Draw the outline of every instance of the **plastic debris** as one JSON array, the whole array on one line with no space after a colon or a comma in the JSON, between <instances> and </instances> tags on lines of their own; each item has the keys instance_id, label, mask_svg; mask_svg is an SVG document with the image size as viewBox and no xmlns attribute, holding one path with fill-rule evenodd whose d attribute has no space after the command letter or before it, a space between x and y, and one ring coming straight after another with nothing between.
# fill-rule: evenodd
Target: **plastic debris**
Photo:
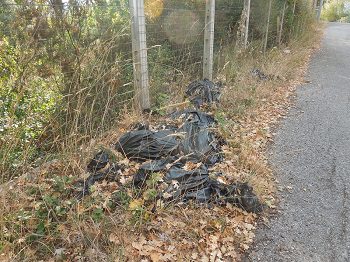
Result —
<instances>
[{"instance_id":1,"label":"plastic debris","mask_svg":"<svg viewBox=\"0 0 350 262\"><path fill-rule=\"evenodd\" d=\"M193 170L186 170L182 168L177 166L173 166L173 167L169 169L169 171L165 176L165 181L170 181L175 180L179 182L182 182L186 181L191 178L198 177L202 178L205 177L209 177L208 171L206 167L203 164L201 167Z\"/></svg>"},{"instance_id":2,"label":"plastic debris","mask_svg":"<svg viewBox=\"0 0 350 262\"><path fill-rule=\"evenodd\" d=\"M144 171L145 172L157 172L161 171L166 170L166 169L168 165L172 165L177 159L176 157L167 157L169 158L164 158L164 159L147 162L141 165L140 170Z\"/></svg>"},{"instance_id":3,"label":"plastic debris","mask_svg":"<svg viewBox=\"0 0 350 262\"><path fill-rule=\"evenodd\" d=\"M253 76L259 79L260 80L265 81L270 80L271 77L262 72L260 69L254 68L251 72L252 76Z\"/></svg>"},{"instance_id":4,"label":"plastic debris","mask_svg":"<svg viewBox=\"0 0 350 262\"><path fill-rule=\"evenodd\" d=\"M139 161L154 160L165 158L169 156L185 156L188 160L207 163L209 165L214 165L222 160L221 145L213 132L208 129L216 123L212 116L202 112L194 110L186 110L172 115L172 118L182 118L183 122L179 128L173 127L169 129L157 131L145 130L136 130L127 132L121 137L116 145L116 149L130 159Z\"/></svg>"},{"instance_id":5,"label":"plastic debris","mask_svg":"<svg viewBox=\"0 0 350 262\"><path fill-rule=\"evenodd\" d=\"M236 205L241 208L249 212L253 212L257 213L262 211L262 206L256 196L252 191L252 188L248 184L244 183L237 183L229 185L224 184L212 179L207 179L201 178L200 187L190 190L186 183L180 187L180 189L173 195L181 195L178 191L182 191L182 199L185 201L192 199L202 203L204 202L217 204L218 205L223 205L229 203ZM190 185L193 185L193 177Z\"/></svg>"},{"instance_id":6,"label":"plastic debris","mask_svg":"<svg viewBox=\"0 0 350 262\"><path fill-rule=\"evenodd\" d=\"M169 116L173 119L183 119L188 120L193 119L197 120L204 125L208 126L209 127L213 126L217 123L215 119L212 115L196 110L186 109L188 110L176 111L174 112Z\"/></svg>"},{"instance_id":7,"label":"plastic debris","mask_svg":"<svg viewBox=\"0 0 350 262\"><path fill-rule=\"evenodd\" d=\"M78 181L76 185L78 187L82 189L80 190L79 190L77 195L77 199L80 199L86 195L90 194L90 187L96 183L97 182L99 182L103 180L113 181L117 181L117 179L124 167L117 164L113 164L108 168L102 172L95 173L90 175L87 179L82 181Z\"/></svg>"},{"instance_id":8,"label":"plastic debris","mask_svg":"<svg viewBox=\"0 0 350 262\"><path fill-rule=\"evenodd\" d=\"M262 206L254 193L252 188L246 183L236 183L229 185L219 182L209 176L209 172L206 165L202 164L198 167L192 170L185 170L185 161L176 162L172 165L171 163L174 162L175 158L168 158L163 160L157 160L146 163L141 166L139 171L134 175L133 184L134 186L139 188L143 186L151 173L156 172L165 171L164 181L169 185L163 193L166 193L167 197L165 200L170 201L181 201L186 202L190 200L194 200L200 203L212 203L220 205L227 203L234 204L249 212L255 212L257 213L262 211Z\"/></svg>"},{"instance_id":9,"label":"plastic debris","mask_svg":"<svg viewBox=\"0 0 350 262\"><path fill-rule=\"evenodd\" d=\"M184 155L187 155L189 159L205 163L209 165L214 165L222 160L221 147L216 138L214 133L209 130L208 122L203 122L200 118L196 117L195 118L187 120L182 127L181 131L184 135L180 148Z\"/></svg>"},{"instance_id":10,"label":"plastic debris","mask_svg":"<svg viewBox=\"0 0 350 262\"><path fill-rule=\"evenodd\" d=\"M197 108L198 108L203 105L212 103L219 102L219 101L221 94L221 83L216 84L211 81L207 80L209 79L205 79L203 80L195 81L191 83L188 87L186 91L186 95L195 106Z\"/></svg>"},{"instance_id":11,"label":"plastic debris","mask_svg":"<svg viewBox=\"0 0 350 262\"><path fill-rule=\"evenodd\" d=\"M220 174L210 172L209 168L223 160L222 146L227 142L215 133L217 123L214 117L207 113L192 109L187 109L170 114L168 120L172 123L156 126L151 126L147 123L138 123L133 126L133 130L127 132L121 136L115 146L116 150L129 159L142 163L137 172L133 174L131 185L141 190L148 184L147 180L152 178L153 174L159 173L161 187L157 193L157 199L163 199L163 201L178 201L187 202L191 200L201 203L223 205L227 203L231 203L244 209L249 212L260 212L262 207L252 188L246 183L225 184L217 179ZM88 194L90 188L95 182L109 179L116 180L125 167L115 163L110 163L108 154L101 151L89 162L88 169L91 175L85 180L81 196ZM220 101L221 86L206 79L202 81L196 81L190 84L186 92L195 107L199 108L203 105ZM260 75L259 69L255 74Z\"/></svg>"},{"instance_id":12,"label":"plastic debris","mask_svg":"<svg viewBox=\"0 0 350 262\"><path fill-rule=\"evenodd\" d=\"M91 160L87 166L87 170L90 172L95 172L106 167L109 161L109 156L106 152L102 151L100 151L100 152L96 154L92 160Z\"/></svg>"},{"instance_id":13,"label":"plastic debris","mask_svg":"<svg viewBox=\"0 0 350 262\"><path fill-rule=\"evenodd\" d=\"M165 177L165 182L175 181L179 182L176 187L171 183L165 192L173 198L171 199L179 199L182 201L194 200L201 203L213 203L221 205L227 203L231 203L240 207L249 212L258 212L262 211L262 206L254 193L252 188L246 183L238 183L227 185L209 177L209 173L206 167L203 164L200 168L192 170L187 170L177 167L171 167Z\"/></svg>"},{"instance_id":14,"label":"plastic debris","mask_svg":"<svg viewBox=\"0 0 350 262\"><path fill-rule=\"evenodd\" d=\"M78 191L77 198L80 199L90 193L90 187L95 184L95 183L106 179L110 181L116 181L121 172L125 167L116 163L110 163L109 155L106 151L101 151L96 154L86 167L90 175L87 179L83 180L77 181L76 186L82 189Z\"/></svg>"},{"instance_id":15,"label":"plastic debris","mask_svg":"<svg viewBox=\"0 0 350 262\"><path fill-rule=\"evenodd\" d=\"M167 130L156 132L148 130L137 130L128 132L121 137L116 145L116 149L131 160L143 161L155 159L161 159L162 157L166 157L173 154L177 152L179 144L175 133L171 131Z\"/></svg>"}]
</instances>

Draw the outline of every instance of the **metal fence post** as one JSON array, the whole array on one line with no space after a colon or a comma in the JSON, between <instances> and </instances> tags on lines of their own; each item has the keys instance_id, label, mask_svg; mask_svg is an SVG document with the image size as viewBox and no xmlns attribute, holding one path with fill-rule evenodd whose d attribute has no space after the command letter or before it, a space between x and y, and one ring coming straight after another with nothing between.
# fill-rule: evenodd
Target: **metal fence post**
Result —
<instances>
[{"instance_id":1,"label":"metal fence post","mask_svg":"<svg viewBox=\"0 0 350 262\"><path fill-rule=\"evenodd\" d=\"M215 0L206 0L206 15L205 20L204 39L204 43L203 64L203 78L206 79L212 80L213 76L213 57L214 35L215 13Z\"/></svg>"},{"instance_id":2,"label":"metal fence post","mask_svg":"<svg viewBox=\"0 0 350 262\"><path fill-rule=\"evenodd\" d=\"M132 37L133 68L134 76L135 100L136 107L141 111L150 110L149 83L147 57L146 32L145 23L144 4L144 0L129 0L130 11L131 15L132 23L131 27Z\"/></svg>"}]
</instances>

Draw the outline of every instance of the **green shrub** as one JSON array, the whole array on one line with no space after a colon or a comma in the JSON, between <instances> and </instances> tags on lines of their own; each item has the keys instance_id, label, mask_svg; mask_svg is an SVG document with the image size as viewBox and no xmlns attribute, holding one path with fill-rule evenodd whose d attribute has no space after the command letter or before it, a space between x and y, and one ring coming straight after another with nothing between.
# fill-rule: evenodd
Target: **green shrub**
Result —
<instances>
[{"instance_id":1,"label":"green shrub","mask_svg":"<svg viewBox=\"0 0 350 262\"><path fill-rule=\"evenodd\" d=\"M322 19L332 22L338 21L341 22L349 22L350 20L350 11L346 8L345 3L349 1L347 1L341 0L343 1L335 1L333 0L326 3L322 11Z\"/></svg>"},{"instance_id":2,"label":"green shrub","mask_svg":"<svg viewBox=\"0 0 350 262\"><path fill-rule=\"evenodd\" d=\"M52 77L46 79L40 76L35 67L41 62L24 65L20 64L19 51L10 45L5 38L0 44L0 73L0 146L0 173L10 175L21 165L38 153L38 148L35 147L35 142L42 133L45 127L50 120L56 105L60 97L56 88L56 84L58 80Z\"/></svg>"}]
</instances>

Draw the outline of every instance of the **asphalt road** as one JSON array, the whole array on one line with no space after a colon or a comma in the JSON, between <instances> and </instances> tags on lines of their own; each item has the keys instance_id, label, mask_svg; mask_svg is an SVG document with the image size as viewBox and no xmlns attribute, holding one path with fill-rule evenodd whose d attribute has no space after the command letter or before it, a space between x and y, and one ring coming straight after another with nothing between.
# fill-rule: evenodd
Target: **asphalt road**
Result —
<instances>
[{"instance_id":1,"label":"asphalt road","mask_svg":"<svg viewBox=\"0 0 350 262\"><path fill-rule=\"evenodd\" d=\"M320 51L315 54L311 61L306 79L312 81L298 88L295 105L290 111L288 116L279 129L271 150L271 163L275 168L277 177L283 190L280 194L280 214L270 222L268 226L258 230L257 234L256 245L245 260L250 261L296 261L300 262L319 261L328 261L335 262L350 261L350 127L350 24L330 23L327 27Z\"/></svg>"}]
</instances>

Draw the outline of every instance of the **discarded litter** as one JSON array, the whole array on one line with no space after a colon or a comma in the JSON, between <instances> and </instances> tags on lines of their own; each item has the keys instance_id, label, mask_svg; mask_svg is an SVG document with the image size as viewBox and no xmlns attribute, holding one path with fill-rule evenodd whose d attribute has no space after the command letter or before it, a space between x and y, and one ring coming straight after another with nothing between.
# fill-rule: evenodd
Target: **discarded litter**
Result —
<instances>
[{"instance_id":1,"label":"discarded litter","mask_svg":"<svg viewBox=\"0 0 350 262\"><path fill-rule=\"evenodd\" d=\"M176 134L169 130L160 131L156 132L148 130L135 130L126 133L121 137L116 145L116 149L119 151L131 160L144 161L152 159L160 159L167 156L172 154L177 151L179 144L176 138Z\"/></svg>"},{"instance_id":2,"label":"discarded litter","mask_svg":"<svg viewBox=\"0 0 350 262\"><path fill-rule=\"evenodd\" d=\"M229 185L219 182L209 176L209 172L206 166L202 163L198 168L191 170L184 170L185 163L177 162L169 168L171 159L168 159L165 166L165 162L160 164L160 161L151 161L139 169L144 171L137 174L135 180L138 182L133 184L140 186L147 179L144 167L157 166L154 170L161 171L167 170L164 179L169 185L163 193L164 195L166 192L166 201L180 201L185 202L189 200L194 200L201 203L214 203L220 205L227 203L234 204L249 212L259 212L262 210L262 206L254 193L252 188L246 183L237 183ZM175 181L178 183L171 183Z\"/></svg>"},{"instance_id":3,"label":"discarded litter","mask_svg":"<svg viewBox=\"0 0 350 262\"><path fill-rule=\"evenodd\" d=\"M172 118L182 119L181 127L157 131L145 130L138 130L130 131L121 136L116 145L116 149L130 159L140 161L161 159L168 156L186 156L188 160L199 161L212 165L221 161L222 157L220 150L220 144L213 132L208 129L215 124L214 118L206 113L194 110L187 110L182 112L177 112L171 115Z\"/></svg>"},{"instance_id":4,"label":"discarded litter","mask_svg":"<svg viewBox=\"0 0 350 262\"><path fill-rule=\"evenodd\" d=\"M183 154L189 156L189 159L205 163L209 165L214 165L222 160L221 148L213 132L209 130L208 122L205 122L196 116L191 119L187 119L181 129L181 132L184 133L184 137L181 143L181 150Z\"/></svg>"},{"instance_id":5,"label":"discarded litter","mask_svg":"<svg viewBox=\"0 0 350 262\"><path fill-rule=\"evenodd\" d=\"M262 206L256 196L253 192L252 187L245 183L237 183L229 185L224 184L212 179L207 176L195 176L189 178L185 181L180 184L179 188L174 190L171 194L174 198L179 198L183 201L194 200L201 203L213 203L218 205L222 205L229 203L236 205L241 208L249 212L253 212L257 213L262 211Z\"/></svg>"},{"instance_id":6,"label":"discarded litter","mask_svg":"<svg viewBox=\"0 0 350 262\"><path fill-rule=\"evenodd\" d=\"M109 160L109 156L106 152L102 151L100 151L100 152L96 154L92 160L91 160L87 166L87 170L92 173L104 168L108 164Z\"/></svg>"},{"instance_id":7,"label":"discarded litter","mask_svg":"<svg viewBox=\"0 0 350 262\"><path fill-rule=\"evenodd\" d=\"M198 108L203 105L216 102L220 102L219 101L221 94L221 83L216 84L211 81L207 80L209 79L205 79L203 80L195 81L191 83L188 87L186 91L186 96L189 97L190 101Z\"/></svg>"},{"instance_id":8,"label":"discarded litter","mask_svg":"<svg viewBox=\"0 0 350 262\"><path fill-rule=\"evenodd\" d=\"M222 145L226 142L214 132L216 125L215 117L207 113L192 109L177 111L169 115L168 119L172 124L165 124L154 128L148 124L140 123L134 125L134 129L123 134L115 145L115 149L130 160L142 163L137 172L133 174L131 185L142 190L154 173L161 174L163 187L158 189L158 199L161 198L165 201L180 201L185 202L192 200L196 202L221 205L227 203L232 203L250 212L260 212L262 207L252 188L246 183L225 184L217 179L220 174L208 171L211 167L223 160ZM107 153L100 151L91 161L88 166L88 170L91 174L85 182L81 195L89 194L89 187L97 181L108 179L116 180L126 167L115 163L111 163ZM195 107L199 108L203 104L219 101L221 87L206 79L202 81L196 81L190 84L186 92Z\"/></svg>"},{"instance_id":9,"label":"discarded litter","mask_svg":"<svg viewBox=\"0 0 350 262\"><path fill-rule=\"evenodd\" d=\"M77 198L80 199L86 195L88 195L90 191L90 187L97 182L107 179L107 180L116 181L118 176L125 167L116 163L110 163L109 156L105 151L101 151L97 153L87 166L87 169L90 174L86 180L78 181L76 186L80 187L82 190L78 191Z\"/></svg>"},{"instance_id":10,"label":"discarded litter","mask_svg":"<svg viewBox=\"0 0 350 262\"><path fill-rule=\"evenodd\" d=\"M251 72L252 76L253 76L259 79L259 80L266 81L270 79L271 77L262 72L260 69L254 68Z\"/></svg>"},{"instance_id":11,"label":"discarded litter","mask_svg":"<svg viewBox=\"0 0 350 262\"><path fill-rule=\"evenodd\" d=\"M188 110L176 111L171 114L170 115L171 118L176 119L187 119L191 118L192 119L196 119L202 123L203 124L208 126L208 127L212 126L216 124L216 122L215 118L211 115L197 110L187 109Z\"/></svg>"}]
</instances>

